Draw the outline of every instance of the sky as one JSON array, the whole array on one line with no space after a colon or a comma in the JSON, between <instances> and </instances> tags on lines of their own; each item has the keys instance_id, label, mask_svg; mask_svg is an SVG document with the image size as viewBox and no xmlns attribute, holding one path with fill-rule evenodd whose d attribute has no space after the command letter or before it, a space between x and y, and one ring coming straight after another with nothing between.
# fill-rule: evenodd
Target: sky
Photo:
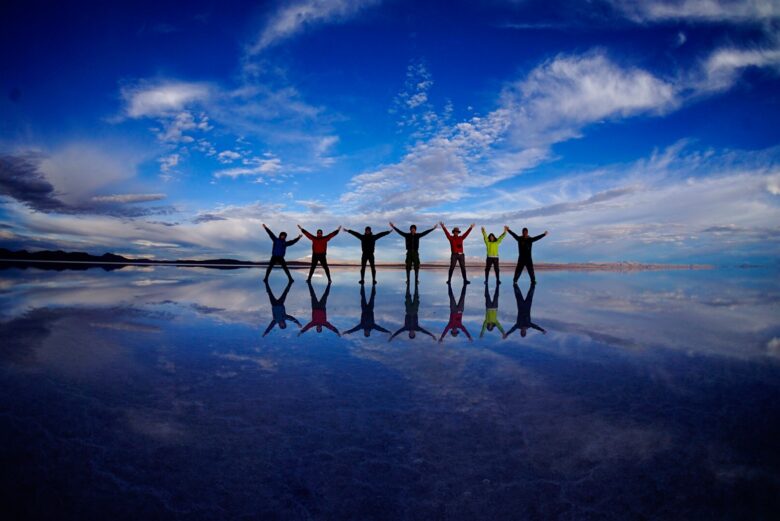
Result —
<instances>
[{"instance_id":1,"label":"sky","mask_svg":"<svg viewBox=\"0 0 780 521\"><path fill-rule=\"evenodd\" d=\"M476 234L465 242L468 257L485 256L479 227L498 232L504 226L550 234L534 248L537 262L617 261L777 265L780 235L780 0L674 0L510 1L302 0L283 2L156 2L3 2L0 17L0 247L117 253L159 259L228 257L259 261L270 255L270 242L261 224L295 235L297 223L312 231L337 227L386 229L389 222L426 229L442 219L449 227L477 224ZM331 259L359 259L359 242L343 232L328 246ZM422 260L445 260L450 246L439 230L422 242ZM396 234L377 243L378 260L402 260L403 242ZM289 250L288 259L304 259L311 251L306 239ZM517 255L511 237L500 249L504 259Z\"/></svg>"}]
</instances>

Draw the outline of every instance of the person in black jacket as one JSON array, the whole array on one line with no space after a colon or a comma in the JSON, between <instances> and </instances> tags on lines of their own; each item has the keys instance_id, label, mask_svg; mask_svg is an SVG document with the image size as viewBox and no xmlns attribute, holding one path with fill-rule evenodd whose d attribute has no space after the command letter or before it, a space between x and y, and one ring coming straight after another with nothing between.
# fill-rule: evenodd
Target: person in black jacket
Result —
<instances>
[{"instance_id":1,"label":"person in black jacket","mask_svg":"<svg viewBox=\"0 0 780 521\"><path fill-rule=\"evenodd\" d=\"M396 336L403 332L408 332L409 339L414 339L417 332L421 332L436 340L436 336L431 333L419 325L419 321L418 316L420 304L420 300L417 286L415 286L414 295L411 294L409 284L407 284L405 298L405 313L404 326L391 335L388 341L392 341Z\"/></svg>"},{"instance_id":2,"label":"person in black jacket","mask_svg":"<svg viewBox=\"0 0 780 521\"><path fill-rule=\"evenodd\" d=\"M533 237L529 236L527 227L522 229L522 235L519 236L507 227L507 231L518 241L518 258L513 281L516 284L524 268L527 268L532 284L536 283L532 257L532 244L537 241L548 235L547 231L537 236Z\"/></svg>"},{"instance_id":3,"label":"person in black jacket","mask_svg":"<svg viewBox=\"0 0 780 521\"><path fill-rule=\"evenodd\" d=\"M420 266L419 249L419 243L420 239L435 230L438 226L438 224L431 228L418 234L416 225L411 225L408 233L402 231L397 228L391 221L390 224L391 228L405 238L406 252L405 269L406 267L406 282L409 283L411 269L414 268L415 274L415 284L419 283L419 270Z\"/></svg>"},{"instance_id":4,"label":"person in black jacket","mask_svg":"<svg viewBox=\"0 0 780 521\"><path fill-rule=\"evenodd\" d=\"M369 263L371 269L373 284L377 284L376 277L375 261L374 254L376 241L390 233L390 229L374 235L370 226L366 226L364 235L350 229L346 229L347 232L357 238L361 241L362 254L361 263L361 277L359 283L364 284L366 264Z\"/></svg>"}]
</instances>

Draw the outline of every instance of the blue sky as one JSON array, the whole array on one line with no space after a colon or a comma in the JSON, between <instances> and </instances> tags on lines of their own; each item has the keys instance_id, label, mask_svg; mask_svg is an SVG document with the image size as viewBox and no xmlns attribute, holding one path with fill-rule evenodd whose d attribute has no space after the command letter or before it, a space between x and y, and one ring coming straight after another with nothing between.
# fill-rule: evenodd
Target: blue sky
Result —
<instances>
[{"instance_id":1,"label":"blue sky","mask_svg":"<svg viewBox=\"0 0 780 521\"><path fill-rule=\"evenodd\" d=\"M778 0L719 1L715 0L440 2L303 0L287 2L89 3L15 3L0 10L0 246L31 249L52 248L167 258L227 256L260 260L271 249L260 223L276 229L350 227L445 223L551 231L535 256L546 261L776 262L780 246L780 7ZM357 257L359 244L345 234L332 241L331 258ZM424 259L446 258L448 246L441 232L425 240ZM379 244L378 255L383 261L401 258L401 241L390 237ZM482 257L484 248L477 238L466 243L468 256ZM310 250L305 244L291 249L291 258L304 258ZM516 248L506 243L502 256L512 258Z\"/></svg>"}]
</instances>

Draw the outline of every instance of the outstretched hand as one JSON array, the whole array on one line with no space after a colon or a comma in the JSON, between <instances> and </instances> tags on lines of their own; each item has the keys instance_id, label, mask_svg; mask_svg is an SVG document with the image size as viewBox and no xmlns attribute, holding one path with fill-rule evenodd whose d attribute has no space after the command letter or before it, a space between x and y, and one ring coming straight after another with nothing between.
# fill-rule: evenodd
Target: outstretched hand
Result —
<instances>
[{"instance_id":1,"label":"outstretched hand","mask_svg":"<svg viewBox=\"0 0 780 521\"><path fill-rule=\"evenodd\" d=\"M300 224L298 224L297 227L301 230L303 230Z\"/></svg>"},{"instance_id":2,"label":"outstretched hand","mask_svg":"<svg viewBox=\"0 0 780 521\"><path fill-rule=\"evenodd\" d=\"M508 231L509 228L506 224L503 228L504 231Z\"/></svg>"},{"instance_id":3,"label":"outstretched hand","mask_svg":"<svg viewBox=\"0 0 780 521\"><path fill-rule=\"evenodd\" d=\"M389 225L394 228L395 227L393 222L389 222Z\"/></svg>"},{"instance_id":4,"label":"outstretched hand","mask_svg":"<svg viewBox=\"0 0 780 521\"><path fill-rule=\"evenodd\" d=\"M475 225L475 223L471 223L470 227L468 228L473 228Z\"/></svg>"},{"instance_id":5,"label":"outstretched hand","mask_svg":"<svg viewBox=\"0 0 780 521\"><path fill-rule=\"evenodd\" d=\"M545 236L548 235L548 231L545 231L544 234Z\"/></svg>"}]
</instances>

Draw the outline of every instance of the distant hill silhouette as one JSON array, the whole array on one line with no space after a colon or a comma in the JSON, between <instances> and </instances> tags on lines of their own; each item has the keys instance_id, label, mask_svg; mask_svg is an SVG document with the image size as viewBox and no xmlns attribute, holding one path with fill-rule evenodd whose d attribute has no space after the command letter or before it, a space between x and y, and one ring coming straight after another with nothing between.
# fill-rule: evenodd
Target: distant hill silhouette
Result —
<instances>
[{"instance_id":1,"label":"distant hill silhouette","mask_svg":"<svg viewBox=\"0 0 780 521\"><path fill-rule=\"evenodd\" d=\"M21 264L33 262L58 263L78 263L104 265L108 266L140 264L197 265L208 265L220 267L255 265L262 265L266 263L229 259L190 260L186 259L168 260L160 260L141 258L134 258L130 259L113 253L105 253L99 256L83 252L68 252L60 250L52 251L47 250L34 252L23 250L13 251L0 247L0 262L7 264Z\"/></svg>"}]
</instances>

